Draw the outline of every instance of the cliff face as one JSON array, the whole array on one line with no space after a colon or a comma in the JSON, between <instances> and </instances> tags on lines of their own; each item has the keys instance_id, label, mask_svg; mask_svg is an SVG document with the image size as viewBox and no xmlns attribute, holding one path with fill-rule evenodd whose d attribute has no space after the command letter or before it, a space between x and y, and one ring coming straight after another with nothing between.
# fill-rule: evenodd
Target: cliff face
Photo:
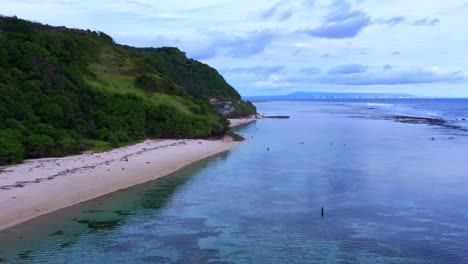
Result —
<instances>
[{"instance_id":1,"label":"cliff face","mask_svg":"<svg viewBox=\"0 0 468 264\"><path fill-rule=\"evenodd\" d=\"M216 70L207 65L188 58L178 48L136 48L115 44L110 36L103 33L62 27L55 27L30 22L13 17L0 17L0 164L20 162L24 158L66 155L90 148L100 149L120 145L150 137L175 138L209 137L224 134L229 123L208 101L211 96L221 97L233 102L235 115L244 115L256 112L253 105L241 101L239 95Z\"/></svg>"}]
</instances>

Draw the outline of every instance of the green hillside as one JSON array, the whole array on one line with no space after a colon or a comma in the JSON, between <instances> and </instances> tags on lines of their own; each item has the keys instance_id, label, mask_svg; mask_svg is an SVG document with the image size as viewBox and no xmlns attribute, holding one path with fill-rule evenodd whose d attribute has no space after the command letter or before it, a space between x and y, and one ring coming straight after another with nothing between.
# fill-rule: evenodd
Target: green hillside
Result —
<instances>
[{"instance_id":1,"label":"green hillside","mask_svg":"<svg viewBox=\"0 0 468 264\"><path fill-rule=\"evenodd\" d=\"M235 109L230 116L241 116L255 113L256 109L251 103L241 101L240 96L216 70L203 63L188 58L178 48L135 48L116 44L108 35L98 32L48 26L19 19L15 17L0 17L0 165L20 162L25 158L69 155L88 149L103 149L124 145L147 138L204 138L222 135L228 130L228 120L210 104L208 99L213 96L231 101Z\"/></svg>"}]
</instances>

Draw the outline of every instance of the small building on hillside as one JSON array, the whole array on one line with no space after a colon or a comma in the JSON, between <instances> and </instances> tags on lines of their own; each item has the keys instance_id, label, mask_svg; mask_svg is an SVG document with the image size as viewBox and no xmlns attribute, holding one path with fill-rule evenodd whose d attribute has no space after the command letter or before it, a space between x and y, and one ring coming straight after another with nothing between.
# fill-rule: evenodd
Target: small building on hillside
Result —
<instances>
[{"instance_id":1,"label":"small building on hillside","mask_svg":"<svg viewBox=\"0 0 468 264\"><path fill-rule=\"evenodd\" d=\"M215 106L219 113L226 114L230 113L235 110L233 106L232 107L232 102L223 98L213 96L209 98L210 103L214 106Z\"/></svg>"}]
</instances>

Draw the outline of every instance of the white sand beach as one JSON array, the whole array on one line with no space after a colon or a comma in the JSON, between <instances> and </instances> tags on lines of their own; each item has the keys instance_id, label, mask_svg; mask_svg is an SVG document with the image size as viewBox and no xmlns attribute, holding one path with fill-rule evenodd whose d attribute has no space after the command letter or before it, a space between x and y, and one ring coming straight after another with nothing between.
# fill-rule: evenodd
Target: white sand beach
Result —
<instances>
[{"instance_id":1,"label":"white sand beach","mask_svg":"<svg viewBox=\"0 0 468 264\"><path fill-rule=\"evenodd\" d=\"M4 172L0 173L0 230L19 224L38 216L119 190L160 178L183 168L192 163L229 150L236 145L230 137L225 137L221 140L147 140L141 143L104 152L96 153L88 153L60 158L51 158L28 160L18 165L3 167ZM231 127L245 124L257 120L255 117L240 119L231 119Z\"/></svg>"},{"instance_id":2,"label":"white sand beach","mask_svg":"<svg viewBox=\"0 0 468 264\"><path fill-rule=\"evenodd\" d=\"M254 115L244 118L229 119L230 123L230 126L233 127L239 126L253 122L259 119L261 119L261 116L259 115Z\"/></svg>"}]
</instances>

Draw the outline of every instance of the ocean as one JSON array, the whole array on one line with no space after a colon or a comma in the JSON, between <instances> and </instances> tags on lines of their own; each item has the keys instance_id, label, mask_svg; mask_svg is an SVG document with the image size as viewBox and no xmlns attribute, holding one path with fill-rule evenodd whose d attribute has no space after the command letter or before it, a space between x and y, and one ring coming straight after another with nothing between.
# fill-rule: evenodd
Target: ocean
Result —
<instances>
[{"instance_id":1,"label":"ocean","mask_svg":"<svg viewBox=\"0 0 468 264\"><path fill-rule=\"evenodd\" d=\"M192 165L168 177L107 195L36 219L0 233L0 260L6 263L468 263L468 120L468 99L360 99L355 100L277 101L255 103L259 112L268 115L289 115L289 119L265 119L234 129L248 139L229 152Z\"/></svg>"}]
</instances>

